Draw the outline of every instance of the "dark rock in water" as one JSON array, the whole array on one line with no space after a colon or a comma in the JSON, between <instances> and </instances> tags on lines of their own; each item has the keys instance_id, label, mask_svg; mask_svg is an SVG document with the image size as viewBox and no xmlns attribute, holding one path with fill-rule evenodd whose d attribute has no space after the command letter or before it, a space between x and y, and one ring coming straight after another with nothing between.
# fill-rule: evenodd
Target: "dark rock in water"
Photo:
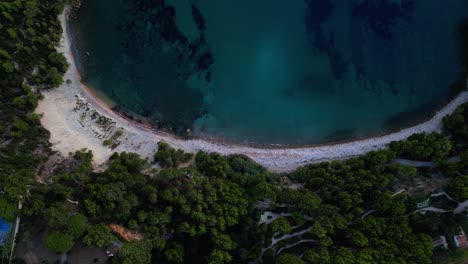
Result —
<instances>
[{"instance_id":1,"label":"dark rock in water","mask_svg":"<svg viewBox=\"0 0 468 264\"><path fill-rule=\"evenodd\" d=\"M211 53L207 52L200 56L197 62L197 70L204 71L208 70L213 64L214 63L214 59Z\"/></svg>"},{"instance_id":2,"label":"dark rock in water","mask_svg":"<svg viewBox=\"0 0 468 264\"><path fill-rule=\"evenodd\" d=\"M394 96L398 96L399 94L399 90L394 86L396 85L392 85L391 88L392 93Z\"/></svg>"},{"instance_id":3,"label":"dark rock in water","mask_svg":"<svg viewBox=\"0 0 468 264\"><path fill-rule=\"evenodd\" d=\"M422 121L430 117L431 110L434 110L434 103L426 104L417 107L419 108L412 109L408 111L397 113L390 117L385 120L384 129L382 130L395 130L400 129L403 127L410 126L414 124L415 120ZM425 115L425 116L420 113L429 113ZM439 103L444 103L443 101Z\"/></svg>"},{"instance_id":4,"label":"dark rock in water","mask_svg":"<svg viewBox=\"0 0 468 264\"><path fill-rule=\"evenodd\" d=\"M357 17L361 17L365 19L368 25L376 35L382 38L389 39L394 36L393 28L399 19L409 20L415 8L416 0L404 0L400 1L386 0L374 1L376 0L364 0L357 4L353 8L353 15Z\"/></svg>"},{"instance_id":5,"label":"dark rock in water","mask_svg":"<svg viewBox=\"0 0 468 264\"><path fill-rule=\"evenodd\" d=\"M197 26L200 31L204 31L206 27L205 22L205 20L202 14L198 8L195 4L191 4L192 13L192 17Z\"/></svg>"}]
</instances>

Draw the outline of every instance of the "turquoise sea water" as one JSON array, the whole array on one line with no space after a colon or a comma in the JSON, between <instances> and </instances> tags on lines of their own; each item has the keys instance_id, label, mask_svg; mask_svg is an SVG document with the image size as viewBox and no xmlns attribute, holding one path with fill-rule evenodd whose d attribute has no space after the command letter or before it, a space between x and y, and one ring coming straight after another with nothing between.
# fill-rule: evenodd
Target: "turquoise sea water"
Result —
<instances>
[{"instance_id":1,"label":"turquoise sea water","mask_svg":"<svg viewBox=\"0 0 468 264\"><path fill-rule=\"evenodd\" d=\"M385 132L408 121L408 117L414 121L429 114L448 99L450 85L459 78L462 69L458 57L456 26L468 13L468 0L238 0L234 1L222 0L84 0L73 27L79 52L79 59L86 81L92 88L104 93L124 110L144 117L160 127L169 128L177 134L184 134L190 128L190 135L207 136L244 142L275 144L311 144Z\"/></svg>"}]
</instances>

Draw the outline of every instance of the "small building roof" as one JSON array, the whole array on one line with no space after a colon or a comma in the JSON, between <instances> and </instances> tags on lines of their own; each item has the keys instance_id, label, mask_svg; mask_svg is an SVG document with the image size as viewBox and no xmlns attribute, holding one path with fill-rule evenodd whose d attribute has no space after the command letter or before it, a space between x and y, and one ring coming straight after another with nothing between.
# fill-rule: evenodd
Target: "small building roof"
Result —
<instances>
[{"instance_id":1,"label":"small building roof","mask_svg":"<svg viewBox=\"0 0 468 264\"><path fill-rule=\"evenodd\" d=\"M464 248L468 246L468 244L465 236L460 235L458 236L454 236L455 247L456 246L458 248Z\"/></svg>"},{"instance_id":2,"label":"small building roof","mask_svg":"<svg viewBox=\"0 0 468 264\"><path fill-rule=\"evenodd\" d=\"M460 234L456 236L453 237L455 245L458 248L464 248L468 247L468 242L466 238L464 230L460 227Z\"/></svg>"},{"instance_id":3,"label":"small building roof","mask_svg":"<svg viewBox=\"0 0 468 264\"><path fill-rule=\"evenodd\" d=\"M121 243L117 241L113 241L111 245L109 245L108 249L106 250L108 251L106 251L109 256L113 256L116 255L121 248L122 247Z\"/></svg>"},{"instance_id":4,"label":"small building roof","mask_svg":"<svg viewBox=\"0 0 468 264\"><path fill-rule=\"evenodd\" d=\"M448 245L446 239L446 237L444 236L439 236L441 237L432 240L433 248L435 248L441 246L442 246L446 249L448 249Z\"/></svg>"}]
</instances>

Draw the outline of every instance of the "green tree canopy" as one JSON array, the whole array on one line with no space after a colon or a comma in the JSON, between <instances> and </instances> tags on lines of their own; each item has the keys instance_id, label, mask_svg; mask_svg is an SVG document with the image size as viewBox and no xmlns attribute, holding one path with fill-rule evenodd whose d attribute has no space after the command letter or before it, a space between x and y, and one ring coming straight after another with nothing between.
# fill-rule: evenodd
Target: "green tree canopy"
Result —
<instances>
[{"instance_id":1,"label":"green tree canopy","mask_svg":"<svg viewBox=\"0 0 468 264\"><path fill-rule=\"evenodd\" d=\"M466 175L459 175L450 178L447 184L447 189L450 195L455 199L461 202L468 200L468 176Z\"/></svg>"},{"instance_id":2,"label":"green tree canopy","mask_svg":"<svg viewBox=\"0 0 468 264\"><path fill-rule=\"evenodd\" d=\"M389 146L391 150L395 151L398 155L408 159L419 160L431 160L435 162L442 162L446 160L453 146L452 142L446 137L440 134L436 133L427 134L425 133L418 134L411 135L407 140L401 141L395 141L391 142Z\"/></svg>"},{"instance_id":3,"label":"green tree canopy","mask_svg":"<svg viewBox=\"0 0 468 264\"><path fill-rule=\"evenodd\" d=\"M106 225L101 223L102 224L99 224L93 225L89 227L85 236L83 239L83 242L86 246L91 247L103 247L109 245L115 238L111 232L111 231Z\"/></svg>"},{"instance_id":4,"label":"green tree canopy","mask_svg":"<svg viewBox=\"0 0 468 264\"><path fill-rule=\"evenodd\" d=\"M154 161L158 163L159 163L162 168L176 168L182 163L188 162L193 156L193 154L189 153L185 153L181 150L180 149L176 150L169 146L167 143L163 142L158 142L158 150L154 157Z\"/></svg>"},{"instance_id":5,"label":"green tree canopy","mask_svg":"<svg viewBox=\"0 0 468 264\"><path fill-rule=\"evenodd\" d=\"M151 255L152 245L150 241L138 241L132 242L124 243L118 253L117 257L113 259L112 263L133 264L147 264L151 263Z\"/></svg>"},{"instance_id":6,"label":"green tree canopy","mask_svg":"<svg viewBox=\"0 0 468 264\"><path fill-rule=\"evenodd\" d=\"M278 257L277 258L275 262L277 264L305 264L305 262L297 256L292 254L283 253Z\"/></svg>"},{"instance_id":7,"label":"green tree canopy","mask_svg":"<svg viewBox=\"0 0 468 264\"><path fill-rule=\"evenodd\" d=\"M64 252L68 252L73 247L74 243L74 242L71 235L57 231L53 231L47 235L44 239L44 242L47 247L48 248L54 251L62 253Z\"/></svg>"},{"instance_id":8,"label":"green tree canopy","mask_svg":"<svg viewBox=\"0 0 468 264\"><path fill-rule=\"evenodd\" d=\"M48 226L52 228L59 228L64 226L67 222L70 216L68 211L64 206L60 204L57 204L53 206L49 208L48 208L45 214L45 219Z\"/></svg>"},{"instance_id":9,"label":"green tree canopy","mask_svg":"<svg viewBox=\"0 0 468 264\"><path fill-rule=\"evenodd\" d=\"M75 239L83 235L86 231L88 227L88 219L82 214L78 213L70 217L67 224L67 233L71 235Z\"/></svg>"}]
</instances>

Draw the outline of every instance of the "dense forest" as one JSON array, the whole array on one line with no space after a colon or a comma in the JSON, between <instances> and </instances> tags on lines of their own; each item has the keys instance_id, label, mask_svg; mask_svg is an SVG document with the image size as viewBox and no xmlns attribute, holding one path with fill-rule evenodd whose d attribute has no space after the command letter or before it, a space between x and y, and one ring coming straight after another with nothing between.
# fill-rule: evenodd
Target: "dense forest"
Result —
<instances>
[{"instance_id":1,"label":"dense forest","mask_svg":"<svg viewBox=\"0 0 468 264\"><path fill-rule=\"evenodd\" d=\"M189 154L161 142L153 160L143 160L135 153L115 153L102 171L92 168L93 153L85 149L73 154L55 166L48 175L51 181L41 182L37 178L52 153L49 147L47 131L40 126L40 116L33 111L41 97L41 91L59 86L63 82L62 77L68 66L64 57L56 51L62 31L57 18L66 3L60 0L1 0L0 8L0 218L13 223L17 217L21 217L20 233L17 239L18 249L27 250L35 240L41 245L34 248L35 253L52 252L48 259L36 259L42 263L55 263L66 253L85 252L90 249L108 250L117 246L116 255L105 259L110 263L311 263L357 263L431 263L433 256L445 251L432 247L432 240L440 235L452 236L459 233L459 227L468 227L467 215L457 211L457 204L468 200L468 103L444 119L444 133L417 134L404 141L392 142L387 150L372 152L357 158L307 165L287 174L272 173L243 155L222 156L212 153ZM416 212L426 198L436 207L446 207L447 213L427 211L423 214ZM12 242L2 245L0 253L2 261L8 259ZM26 255L17 252L14 263L29 263ZM467 47L466 23L459 29L464 32L461 43ZM448 198L431 197L430 193L443 190ZM410 166L415 160L425 166ZM461 55L467 63L466 52ZM96 257L93 262L102 261Z\"/></svg>"},{"instance_id":2,"label":"dense forest","mask_svg":"<svg viewBox=\"0 0 468 264\"><path fill-rule=\"evenodd\" d=\"M37 105L41 95L41 90L58 86L62 81L62 74L66 71L68 66L63 55L55 51L61 37L62 30L57 17L62 11L65 3L59 0L1 0L0 5L0 168L0 217L9 222L13 222L18 214L18 203L24 200L29 192L28 187L34 185L34 176L40 164L47 160L50 153L48 139L48 132L39 125L40 116L32 112ZM2 261L9 258L11 242L11 235L0 250Z\"/></svg>"},{"instance_id":3,"label":"dense forest","mask_svg":"<svg viewBox=\"0 0 468 264\"><path fill-rule=\"evenodd\" d=\"M235 155L224 157L214 153L199 152L193 158L162 143L152 162L143 160L135 153L114 153L104 171L94 172L91 165L93 153L85 150L75 153L68 162L54 169L54 185L37 186L28 198L21 213L26 222L32 224L24 228L41 235L46 247L56 252L69 252L77 243L89 247L107 247L114 241L121 241L121 249L111 263L338 263L430 263L433 252L432 238L443 233L453 235L457 233L456 227L468 224L468 218L462 214L439 215L431 212L421 215L411 213L416 209L417 199L409 193L396 192L397 185L408 178L427 177L428 171L393 163L400 151L397 147L405 142L395 142L389 150L368 153L360 158L308 165L288 174L281 175L269 172L245 156ZM432 168L433 172L450 170L451 175L444 186L450 196L459 201L468 199L468 182L465 175L466 155L464 151L457 166L448 169L447 158L437 160L438 167ZM441 149L456 154L446 147L447 136L414 135L406 144L425 145L426 141L438 138L431 146L427 145L422 154L416 151L409 154L427 157ZM114 232L113 226L119 226L124 233ZM446 119L456 118L457 112ZM155 166L158 161L162 166Z\"/></svg>"},{"instance_id":4,"label":"dense forest","mask_svg":"<svg viewBox=\"0 0 468 264\"><path fill-rule=\"evenodd\" d=\"M62 54L57 53L55 48L59 43L62 31L57 16L63 9L65 2L58 0L21 0L9 1L0 1L0 120L0 186L2 186L2 193L0 197L0 214L7 220L13 220L19 199L23 199L27 192L27 188L39 164L45 161L49 153L48 132L39 125L40 116L32 112L41 97L41 90L58 86L62 81L62 74L66 71L68 66Z\"/></svg>"}]
</instances>

